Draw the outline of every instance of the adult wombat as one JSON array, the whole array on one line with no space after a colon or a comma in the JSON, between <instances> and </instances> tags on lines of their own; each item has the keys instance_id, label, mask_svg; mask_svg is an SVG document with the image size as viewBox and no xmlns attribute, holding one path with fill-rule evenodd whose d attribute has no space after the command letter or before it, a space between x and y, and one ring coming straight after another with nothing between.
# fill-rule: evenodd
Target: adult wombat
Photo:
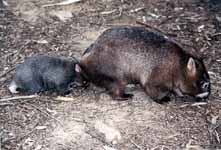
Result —
<instances>
[{"instance_id":1,"label":"adult wombat","mask_svg":"<svg viewBox=\"0 0 221 150\"><path fill-rule=\"evenodd\" d=\"M89 80L95 84L104 87L109 90L113 97L117 99L127 98L129 95L124 93L125 85L132 83L139 83L151 98L159 102L171 93L175 93L179 96L188 95L200 98L207 98L210 93L210 79L202 60L193 56L185 51L175 43L162 35L146 30L145 27L123 26L106 30L84 53L80 65L85 72Z\"/></svg>"},{"instance_id":2,"label":"adult wombat","mask_svg":"<svg viewBox=\"0 0 221 150\"><path fill-rule=\"evenodd\" d=\"M38 93L43 91L54 90L58 92L60 93L58 94L64 94L68 92L68 88L72 85L74 85L78 86L83 85L85 81L81 73L81 69L76 60L69 60L65 58L52 57L40 55L38 56L31 57L27 59L21 64L16 67L16 73L14 78L9 87L10 92L15 93L22 92L26 92L29 94Z\"/></svg>"}]
</instances>

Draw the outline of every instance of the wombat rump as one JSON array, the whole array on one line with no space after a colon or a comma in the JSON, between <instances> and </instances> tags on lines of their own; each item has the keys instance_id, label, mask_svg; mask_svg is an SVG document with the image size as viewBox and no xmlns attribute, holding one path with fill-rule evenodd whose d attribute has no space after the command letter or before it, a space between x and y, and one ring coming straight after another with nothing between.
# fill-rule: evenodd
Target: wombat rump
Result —
<instances>
[{"instance_id":1,"label":"wombat rump","mask_svg":"<svg viewBox=\"0 0 221 150\"><path fill-rule=\"evenodd\" d=\"M159 102L168 96L169 94L174 93L179 96L187 95L203 99L207 98L210 93L210 81L209 76L201 59L193 56L185 51L177 44L171 40L157 33L148 30L144 27L126 26L120 26L105 31L90 47L86 49L80 62L81 67L84 71L90 81L99 86L106 88L115 99L123 99L132 95L125 93L125 85L133 83L139 83L151 98Z\"/></svg>"},{"instance_id":2,"label":"wombat rump","mask_svg":"<svg viewBox=\"0 0 221 150\"><path fill-rule=\"evenodd\" d=\"M82 78L81 71L80 66L79 66L77 61L73 60L69 60L64 58L53 57L40 55L38 56L31 57L27 59L21 64L16 67L16 73L14 78L9 87L10 92L15 93L22 92L26 92L29 94L38 93L44 91L53 90L59 92L59 94L64 94L68 92L68 88L72 85L76 85L78 86L83 85L84 81L83 76Z\"/></svg>"}]
</instances>

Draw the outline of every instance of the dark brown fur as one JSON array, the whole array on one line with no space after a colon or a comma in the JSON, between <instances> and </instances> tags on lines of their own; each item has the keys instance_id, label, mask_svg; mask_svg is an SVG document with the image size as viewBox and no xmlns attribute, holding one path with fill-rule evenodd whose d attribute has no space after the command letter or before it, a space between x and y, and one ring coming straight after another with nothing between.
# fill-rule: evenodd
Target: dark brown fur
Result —
<instances>
[{"instance_id":1,"label":"dark brown fur","mask_svg":"<svg viewBox=\"0 0 221 150\"><path fill-rule=\"evenodd\" d=\"M149 96L155 100L160 100L166 97L169 93L173 92L180 96L184 94L195 96L200 93L205 92L197 82L209 82L209 77L202 60L194 57L183 50L180 46L161 35L149 31L142 27L137 27L125 26L106 30L85 52L80 64L90 80L96 85L104 87L110 91L114 98L125 98L130 95L124 93L125 85L132 83L139 83L144 89ZM187 64L191 64L189 71L187 68ZM209 87L205 90L209 91Z\"/></svg>"}]
</instances>

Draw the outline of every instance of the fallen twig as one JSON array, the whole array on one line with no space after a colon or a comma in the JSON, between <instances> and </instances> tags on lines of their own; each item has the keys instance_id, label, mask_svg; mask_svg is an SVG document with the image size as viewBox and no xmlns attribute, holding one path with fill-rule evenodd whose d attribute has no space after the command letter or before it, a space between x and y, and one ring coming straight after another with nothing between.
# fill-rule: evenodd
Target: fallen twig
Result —
<instances>
[{"instance_id":1,"label":"fallen twig","mask_svg":"<svg viewBox=\"0 0 221 150\"><path fill-rule=\"evenodd\" d=\"M220 150L221 149L221 145L219 144L202 144L200 146L209 147L213 147L213 148L215 147L220 148L216 150Z\"/></svg>"},{"instance_id":2,"label":"fallen twig","mask_svg":"<svg viewBox=\"0 0 221 150\"><path fill-rule=\"evenodd\" d=\"M141 7L137 8L129 11L132 13L135 13L145 9L145 7Z\"/></svg>"},{"instance_id":3,"label":"fallen twig","mask_svg":"<svg viewBox=\"0 0 221 150\"><path fill-rule=\"evenodd\" d=\"M190 144L192 143L192 140L188 140L190 141L186 144L186 150L202 150L202 147L199 145L194 145Z\"/></svg>"},{"instance_id":4,"label":"fallen twig","mask_svg":"<svg viewBox=\"0 0 221 150\"><path fill-rule=\"evenodd\" d=\"M72 97L65 97L59 96L55 98L54 99L54 100L59 101L69 102L72 101L76 101L76 99Z\"/></svg>"},{"instance_id":5,"label":"fallen twig","mask_svg":"<svg viewBox=\"0 0 221 150\"><path fill-rule=\"evenodd\" d=\"M0 75L0 78L4 77L6 75L15 69L15 67L11 67L13 68L9 69Z\"/></svg>"},{"instance_id":6,"label":"fallen twig","mask_svg":"<svg viewBox=\"0 0 221 150\"><path fill-rule=\"evenodd\" d=\"M19 137L18 141L24 140L23 139L31 134L36 131L36 128L33 128L32 130L26 133L20 137Z\"/></svg>"},{"instance_id":7,"label":"fallen twig","mask_svg":"<svg viewBox=\"0 0 221 150\"><path fill-rule=\"evenodd\" d=\"M30 95L26 96L17 96L13 97L5 98L0 99L0 102L6 102L14 100L25 99L30 99L38 97L38 95Z\"/></svg>"},{"instance_id":8,"label":"fallen twig","mask_svg":"<svg viewBox=\"0 0 221 150\"><path fill-rule=\"evenodd\" d=\"M140 150L144 150L142 147L137 144L132 140L129 141L136 147L136 148Z\"/></svg>"},{"instance_id":9,"label":"fallen twig","mask_svg":"<svg viewBox=\"0 0 221 150\"><path fill-rule=\"evenodd\" d=\"M209 103L205 102L199 102L191 104L191 106L198 106L207 105Z\"/></svg>"},{"instance_id":10,"label":"fallen twig","mask_svg":"<svg viewBox=\"0 0 221 150\"><path fill-rule=\"evenodd\" d=\"M147 12L147 14L153 18L157 18L156 19L160 17L160 16L150 12Z\"/></svg>"},{"instance_id":11,"label":"fallen twig","mask_svg":"<svg viewBox=\"0 0 221 150\"><path fill-rule=\"evenodd\" d=\"M215 130L215 135L216 139L218 142L219 144L220 142L220 137L219 133Z\"/></svg>"},{"instance_id":12,"label":"fallen twig","mask_svg":"<svg viewBox=\"0 0 221 150\"><path fill-rule=\"evenodd\" d=\"M12 103L0 103L0 106L4 106L11 105L15 105Z\"/></svg>"},{"instance_id":13,"label":"fallen twig","mask_svg":"<svg viewBox=\"0 0 221 150\"><path fill-rule=\"evenodd\" d=\"M162 33L163 35L167 35L165 32L160 29L153 26L147 24L140 21L136 21L136 23L151 29L153 29L158 32Z\"/></svg>"},{"instance_id":14,"label":"fallen twig","mask_svg":"<svg viewBox=\"0 0 221 150\"><path fill-rule=\"evenodd\" d=\"M101 15L108 15L113 13L117 11L115 8L114 10L101 12Z\"/></svg>"},{"instance_id":15,"label":"fallen twig","mask_svg":"<svg viewBox=\"0 0 221 150\"><path fill-rule=\"evenodd\" d=\"M216 33L212 35L210 36L212 37L221 36L221 33Z\"/></svg>"},{"instance_id":16,"label":"fallen twig","mask_svg":"<svg viewBox=\"0 0 221 150\"><path fill-rule=\"evenodd\" d=\"M164 148L168 149L170 149L163 145L159 145L153 148L150 149L152 150L156 150L160 149L161 146L161 150L164 150Z\"/></svg>"},{"instance_id":17,"label":"fallen twig","mask_svg":"<svg viewBox=\"0 0 221 150\"><path fill-rule=\"evenodd\" d=\"M105 145L104 147L103 145L104 150L117 150L117 149L110 147Z\"/></svg>"},{"instance_id":18,"label":"fallen twig","mask_svg":"<svg viewBox=\"0 0 221 150\"><path fill-rule=\"evenodd\" d=\"M194 103L189 103L181 105L180 108L188 107L189 106L194 106L192 107L197 106L195 107L199 106L203 106L209 104L206 102L198 102Z\"/></svg>"},{"instance_id":19,"label":"fallen twig","mask_svg":"<svg viewBox=\"0 0 221 150\"><path fill-rule=\"evenodd\" d=\"M24 49L31 41L32 40L28 40L21 46L22 47L17 50L14 50L14 51L6 55L6 59L12 55L18 56Z\"/></svg>"},{"instance_id":20,"label":"fallen twig","mask_svg":"<svg viewBox=\"0 0 221 150\"><path fill-rule=\"evenodd\" d=\"M63 123L59 120L51 115L47 112L36 106L31 104L28 104L31 106L42 113L43 114L47 116L48 116L56 121L62 126L63 126Z\"/></svg>"},{"instance_id":21,"label":"fallen twig","mask_svg":"<svg viewBox=\"0 0 221 150\"><path fill-rule=\"evenodd\" d=\"M79 2L82 0L66 0L64 1L59 3L49 4L43 5L43 7L57 6L67 5L70 4Z\"/></svg>"}]
</instances>

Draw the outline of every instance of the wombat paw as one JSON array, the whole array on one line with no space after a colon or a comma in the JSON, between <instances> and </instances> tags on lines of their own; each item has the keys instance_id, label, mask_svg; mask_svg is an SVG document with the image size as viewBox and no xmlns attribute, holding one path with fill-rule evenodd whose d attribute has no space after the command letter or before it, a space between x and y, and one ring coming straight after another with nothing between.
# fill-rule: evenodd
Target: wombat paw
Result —
<instances>
[{"instance_id":1,"label":"wombat paw","mask_svg":"<svg viewBox=\"0 0 221 150\"><path fill-rule=\"evenodd\" d=\"M133 94L125 93L124 92L123 96L117 96L116 98L116 96L112 98L115 100L121 101L125 101L132 98L133 96Z\"/></svg>"},{"instance_id":2,"label":"wombat paw","mask_svg":"<svg viewBox=\"0 0 221 150\"><path fill-rule=\"evenodd\" d=\"M169 102L171 100L169 96L166 96L161 99L158 99L154 101L160 104L163 104Z\"/></svg>"},{"instance_id":3,"label":"wombat paw","mask_svg":"<svg viewBox=\"0 0 221 150\"><path fill-rule=\"evenodd\" d=\"M128 93L124 93L123 96L125 98L132 98L133 96L133 94Z\"/></svg>"}]
</instances>

